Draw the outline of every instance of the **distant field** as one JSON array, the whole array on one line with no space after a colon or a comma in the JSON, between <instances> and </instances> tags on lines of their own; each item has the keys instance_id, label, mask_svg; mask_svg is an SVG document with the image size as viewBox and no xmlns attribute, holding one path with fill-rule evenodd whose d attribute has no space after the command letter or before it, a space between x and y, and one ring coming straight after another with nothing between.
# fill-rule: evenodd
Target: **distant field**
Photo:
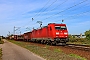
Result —
<instances>
[{"instance_id":1,"label":"distant field","mask_svg":"<svg viewBox=\"0 0 90 60\"><path fill-rule=\"evenodd\" d=\"M86 40L85 38L73 38L71 39L70 39L68 43L75 44L81 44L90 45L90 40Z\"/></svg>"}]
</instances>

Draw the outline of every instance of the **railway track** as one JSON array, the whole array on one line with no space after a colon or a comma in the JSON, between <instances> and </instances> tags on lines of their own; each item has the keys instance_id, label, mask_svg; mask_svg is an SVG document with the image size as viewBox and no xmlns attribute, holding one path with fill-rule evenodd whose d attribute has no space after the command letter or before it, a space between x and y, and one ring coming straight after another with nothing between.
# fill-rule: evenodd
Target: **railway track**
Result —
<instances>
[{"instance_id":1,"label":"railway track","mask_svg":"<svg viewBox=\"0 0 90 60\"><path fill-rule=\"evenodd\" d=\"M60 44L58 44L57 47L63 47L73 49L78 50L89 51L90 53L90 45L86 45L76 44L67 44L64 46L63 46ZM43 45L47 45L45 44L43 44L35 43L36 44L45 46ZM52 46L55 47L57 46ZM31 43L33 43L32 41Z\"/></svg>"},{"instance_id":2,"label":"railway track","mask_svg":"<svg viewBox=\"0 0 90 60\"><path fill-rule=\"evenodd\" d=\"M59 45L56 46L59 47L63 47L73 49L77 50L81 50L90 52L90 45L86 45L76 44L66 44L65 46ZM38 44L37 42L38 45L47 45L45 44ZM53 47L55 47L54 45ZM35 44L36 44L36 43L35 43Z\"/></svg>"},{"instance_id":3,"label":"railway track","mask_svg":"<svg viewBox=\"0 0 90 60\"><path fill-rule=\"evenodd\" d=\"M89 51L90 53L90 45L86 45L76 44L67 44L64 46L63 46L60 44L56 45L58 46L52 46L55 47L63 47L73 49L78 50ZM47 44L43 44L35 43L31 42L31 43L36 44L40 46L43 46Z\"/></svg>"},{"instance_id":4,"label":"railway track","mask_svg":"<svg viewBox=\"0 0 90 60\"><path fill-rule=\"evenodd\" d=\"M86 45L74 44L68 44L65 46L63 47L69 48L81 50L85 51L89 51L90 53L90 45Z\"/></svg>"}]
</instances>

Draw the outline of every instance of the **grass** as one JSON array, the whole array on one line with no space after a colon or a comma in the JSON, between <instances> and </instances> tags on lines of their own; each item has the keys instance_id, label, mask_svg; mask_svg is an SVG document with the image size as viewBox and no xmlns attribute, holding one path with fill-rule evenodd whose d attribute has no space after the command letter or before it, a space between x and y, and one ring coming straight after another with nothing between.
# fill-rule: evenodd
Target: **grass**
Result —
<instances>
[{"instance_id":1,"label":"grass","mask_svg":"<svg viewBox=\"0 0 90 60\"><path fill-rule=\"evenodd\" d=\"M88 60L83 57L79 56L75 54L71 54L69 55L82 60Z\"/></svg>"},{"instance_id":2,"label":"grass","mask_svg":"<svg viewBox=\"0 0 90 60\"><path fill-rule=\"evenodd\" d=\"M2 60L2 48L0 48L0 60ZM4 41L0 39L0 44L3 44L4 42Z\"/></svg>"},{"instance_id":3,"label":"grass","mask_svg":"<svg viewBox=\"0 0 90 60\"><path fill-rule=\"evenodd\" d=\"M5 42L1 40L0 39L0 44L3 44Z\"/></svg>"},{"instance_id":4,"label":"grass","mask_svg":"<svg viewBox=\"0 0 90 60\"><path fill-rule=\"evenodd\" d=\"M2 60L2 49L0 49L0 60Z\"/></svg>"},{"instance_id":5,"label":"grass","mask_svg":"<svg viewBox=\"0 0 90 60\"><path fill-rule=\"evenodd\" d=\"M60 52L64 52L61 50L56 48L55 47L54 52L58 52L56 53Z\"/></svg>"},{"instance_id":6,"label":"grass","mask_svg":"<svg viewBox=\"0 0 90 60\"><path fill-rule=\"evenodd\" d=\"M63 51L57 48L55 48L52 50L48 49L51 47L49 45L43 46L45 47L38 46L35 44L31 44L28 42L23 42L19 41L9 40L9 41L18 45L25 48L38 55L46 59L47 60L82 60L78 58L77 58L74 56L68 55L62 52Z\"/></svg>"},{"instance_id":7,"label":"grass","mask_svg":"<svg viewBox=\"0 0 90 60\"><path fill-rule=\"evenodd\" d=\"M3 44L5 42L1 41L0 40L0 44Z\"/></svg>"}]
</instances>

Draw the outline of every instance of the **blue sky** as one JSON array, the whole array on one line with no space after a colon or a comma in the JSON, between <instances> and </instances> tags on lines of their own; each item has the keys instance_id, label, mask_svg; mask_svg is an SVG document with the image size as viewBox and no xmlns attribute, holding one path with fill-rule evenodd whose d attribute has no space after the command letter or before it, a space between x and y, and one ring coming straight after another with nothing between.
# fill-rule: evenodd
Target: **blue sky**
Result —
<instances>
[{"instance_id":1,"label":"blue sky","mask_svg":"<svg viewBox=\"0 0 90 60\"><path fill-rule=\"evenodd\" d=\"M67 24L67 29L68 27L69 34L78 34L83 33L83 35L85 31L90 29L90 0L0 0L0 35L7 36L7 33L8 35L10 31L10 34L13 34L14 26L17 27L14 29L17 29L19 27L21 28L15 31L15 34L20 34L20 30L22 34L25 32L32 30L33 26L35 28L37 28L39 27L39 23L35 23L38 21L42 21L43 23L42 27L43 26L45 26L49 23L61 23L62 18L64 21L63 23ZM34 19L32 22L32 18Z\"/></svg>"}]
</instances>

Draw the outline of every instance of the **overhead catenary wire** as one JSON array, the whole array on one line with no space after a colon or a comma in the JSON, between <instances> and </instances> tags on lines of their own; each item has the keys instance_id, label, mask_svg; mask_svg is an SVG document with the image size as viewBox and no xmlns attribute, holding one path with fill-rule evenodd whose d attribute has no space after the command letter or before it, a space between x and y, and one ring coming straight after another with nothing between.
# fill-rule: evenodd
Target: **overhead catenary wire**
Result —
<instances>
[{"instance_id":1,"label":"overhead catenary wire","mask_svg":"<svg viewBox=\"0 0 90 60\"><path fill-rule=\"evenodd\" d=\"M47 7L41 12L40 12L36 18L38 18L42 13L43 12L44 12L55 3L58 1L56 0L54 1Z\"/></svg>"},{"instance_id":2,"label":"overhead catenary wire","mask_svg":"<svg viewBox=\"0 0 90 60\"><path fill-rule=\"evenodd\" d=\"M39 11L34 17L34 18L30 18L33 20L31 22L31 20L23 26L21 27L24 27L28 24L33 21L35 17L41 12L50 1L50 0L47 1L47 2Z\"/></svg>"},{"instance_id":3,"label":"overhead catenary wire","mask_svg":"<svg viewBox=\"0 0 90 60\"><path fill-rule=\"evenodd\" d=\"M49 11L45 13L45 15L49 13L48 12L54 11L55 9L67 2L69 0L66 0L64 1L60 4L55 7Z\"/></svg>"},{"instance_id":4,"label":"overhead catenary wire","mask_svg":"<svg viewBox=\"0 0 90 60\"><path fill-rule=\"evenodd\" d=\"M81 4L87 1L88 0L85 0L81 2L70 7L57 13L50 16L44 19L45 20L57 15L63 12L68 10Z\"/></svg>"},{"instance_id":5,"label":"overhead catenary wire","mask_svg":"<svg viewBox=\"0 0 90 60\"><path fill-rule=\"evenodd\" d=\"M77 16L81 16L79 15L86 16L83 14L90 13L90 10L87 11L85 11L74 15L67 17L63 19L62 20L66 20L69 18L69 19L72 18L74 19L78 17L74 17ZM61 20L52 21L55 22L53 23L60 21L61 21ZM48 23L48 22L47 21L47 23Z\"/></svg>"},{"instance_id":6,"label":"overhead catenary wire","mask_svg":"<svg viewBox=\"0 0 90 60\"><path fill-rule=\"evenodd\" d=\"M61 5L67 2L69 0L66 0L64 1L60 4L56 6L56 7L51 10L52 12L54 10Z\"/></svg>"},{"instance_id":7,"label":"overhead catenary wire","mask_svg":"<svg viewBox=\"0 0 90 60\"><path fill-rule=\"evenodd\" d=\"M77 16L83 15L89 12L90 12L90 10L82 12L81 13L70 16L63 19L64 20L66 20L68 18L73 18L74 16L74 19L76 15ZM55 21L53 22L56 22L61 21L59 20Z\"/></svg>"},{"instance_id":8,"label":"overhead catenary wire","mask_svg":"<svg viewBox=\"0 0 90 60\"><path fill-rule=\"evenodd\" d=\"M70 7L54 15L60 14L60 13L70 9L83 3L87 1L88 0L85 0L81 2ZM36 24L35 23L35 25L36 25Z\"/></svg>"},{"instance_id":9,"label":"overhead catenary wire","mask_svg":"<svg viewBox=\"0 0 90 60\"><path fill-rule=\"evenodd\" d=\"M39 11L34 17L33 19L32 17L32 22L37 15L39 16L41 13L40 12L44 9L44 11L43 12L55 3L57 0L53 1L45 10L44 7L50 2L50 0L48 0L48 2L44 5L42 9L40 10ZM35 25L36 25L36 23L32 24ZM22 26L25 27L27 25Z\"/></svg>"},{"instance_id":10,"label":"overhead catenary wire","mask_svg":"<svg viewBox=\"0 0 90 60\"><path fill-rule=\"evenodd\" d=\"M33 18L35 18L39 13L40 15L40 13L50 1L50 0L47 1L47 2L38 12Z\"/></svg>"},{"instance_id":11,"label":"overhead catenary wire","mask_svg":"<svg viewBox=\"0 0 90 60\"><path fill-rule=\"evenodd\" d=\"M89 5L90 3L87 3L89 4L85 4L84 6L81 6L75 9L74 9L70 11L75 11L76 10L84 7L85 6Z\"/></svg>"},{"instance_id":12,"label":"overhead catenary wire","mask_svg":"<svg viewBox=\"0 0 90 60\"><path fill-rule=\"evenodd\" d=\"M83 3L87 1L88 0L85 0L81 2L70 7L62 11L63 12L70 9ZM60 14L62 12L58 12L58 14L55 14L52 16ZM35 25L37 24L32 24ZM51 18L51 17L50 16L50 18Z\"/></svg>"},{"instance_id":13,"label":"overhead catenary wire","mask_svg":"<svg viewBox=\"0 0 90 60\"><path fill-rule=\"evenodd\" d=\"M82 12L81 13L70 16L63 19L63 20L67 20L66 19L71 17L71 18L76 16L83 15L89 12L90 12L90 10ZM59 20L55 21L53 22L56 22L61 21Z\"/></svg>"},{"instance_id":14,"label":"overhead catenary wire","mask_svg":"<svg viewBox=\"0 0 90 60\"><path fill-rule=\"evenodd\" d=\"M85 6L90 7L90 6L87 6L90 4L88 3L83 6L81 6L75 9L69 11L72 12L79 9L86 7ZM66 18L72 17L74 16L70 16ZM61 15L64 16L66 14Z\"/></svg>"},{"instance_id":15,"label":"overhead catenary wire","mask_svg":"<svg viewBox=\"0 0 90 60\"><path fill-rule=\"evenodd\" d=\"M44 9L46 5L50 2L50 0L48 0L48 2L42 8L41 10L39 10L39 12L34 16L34 18L32 18L32 21L41 14L41 11L43 10L43 12L48 9L50 6L52 6L57 0L53 1L46 9ZM34 25L36 25L35 22ZM23 27L25 27L25 25ZM37 16L37 15L39 15ZM44 10L43 9L44 9Z\"/></svg>"},{"instance_id":16,"label":"overhead catenary wire","mask_svg":"<svg viewBox=\"0 0 90 60\"><path fill-rule=\"evenodd\" d=\"M69 0L66 0L60 4L51 10L52 11L59 6L63 4ZM57 0L56 0L46 8L43 12L55 3ZM45 4L45 5L40 11L45 7L47 3L49 3L50 0ZM58 13L65 12L63 11L70 9L68 8L64 10ZM76 6L80 4L80 3L76 5L73 5ZM32 18L33 20L35 19L33 18ZM84 0L83 2L85 2ZM57 15L56 13L55 15ZM82 2L81 1L81 3L82 3ZM73 7L74 6L72 6L72 7ZM71 7L70 6L70 8L71 8ZM37 13L37 15L38 15L38 14ZM40 14L39 13L39 15L40 15ZM53 15L52 14L52 16L53 16ZM50 17L51 17L51 16L50 15ZM49 17L48 16L48 18L49 18ZM46 17L46 19L47 19L47 18Z\"/></svg>"}]
</instances>

